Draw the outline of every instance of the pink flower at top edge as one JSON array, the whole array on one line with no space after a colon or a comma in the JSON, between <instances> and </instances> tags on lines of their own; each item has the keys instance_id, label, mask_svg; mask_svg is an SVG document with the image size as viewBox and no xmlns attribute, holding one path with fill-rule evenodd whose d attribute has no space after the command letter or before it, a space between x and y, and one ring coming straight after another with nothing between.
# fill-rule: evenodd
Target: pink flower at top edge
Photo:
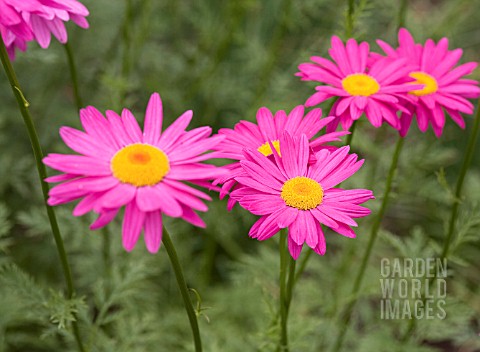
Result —
<instances>
[{"instance_id":1,"label":"pink flower at top edge","mask_svg":"<svg viewBox=\"0 0 480 352\"><path fill-rule=\"evenodd\" d=\"M0 0L0 31L8 52L11 59L15 58L15 48L25 51L27 42L35 39L42 48L47 48L51 42L51 33L63 44L67 42L68 37L64 22L71 20L83 28L88 28L89 25L85 17L89 15L88 9L82 4L75 0Z\"/></svg>"},{"instance_id":2,"label":"pink flower at top edge","mask_svg":"<svg viewBox=\"0 0 480 352\"><path fill-rule=\"evenodd\" d=\"M279 152L279 139L286 130L293 136L299 136L304 133L311 141L310 144L311 149L317 150L329 147L324 144L340 140L339 137L350 133L343 131L324 134L315 139L315 135L332 121L335 117L328 117L322 118L322 110L317 108L312 110L305 115L305 110L304 106L296 106L288 115L282 110L278 111L274 114L268 109L263 107L258 110L256 116L257 124L247 121L242 121L236 124L234 129L222 128L218 133L227 137L214 148L218 152L220 157L232 159L238 161L224 167L230 172L224 176L214 181L214 184L223 184L220 194L220 198L225 197L231 189L237 185L235 178L242 170L239 161L244 159L243 149L247 148L252 148L257 150L266 157L273 158L271 144ZM228 210L231 210L236 203L234 199L230 198L228 202Z\"/></svg>"},{"instance_id":3,"label":"pink flower at top edge","mask_svg":"<svg viewBox=\"0 0 480 352\"><path fill-rule=\"evenodd\" d=\"M445 111L461 128L465 128L465 123L461 113L472 114L474 109L472 103L466 99L480 97L480 89L476 80L462 78L471 73L477 66L477 62L469 62L455 67L463 54L462 49L448 50L448 38L442 38L437 44L431 39L427 39L424 45L417 44L407 29L401 28L398 34L399 47L395 49L381 40L376 41L389 58L400 59L405 59L411 68L407 75L416 80L416 84L424 84L423 89L409 90L409 94L415 101L408 105L409 114L404 114L401 132L402 136L406 135L414 115L416 116L419 129L424 133L430 124L437 138L441 136L445 123Z\"/></svg>"},{"instance_id":4,"label":"pink flower at top edge","mask_svg":"<svg viewBox=\"0 0 480 352\"><path fill-rule=\"evenodd\" d=\"M326 149L318 151L315 156L316 162L311 165L309 158L310 149L307 136L292 137L287 131L280 140L280 157L276 150L273 152L275 161L268 159L255 150L245 150L245 159L240 162L243 172L234 178L242 187L232 192L231 197L237 200L240 205L252 213L261 216L248 232L251 237L262 241L271 237L284 228L288 228L288 246L291 256L296 260L299 256L304 243L321 255L325 255L326 243L322 228L323 224L343 236L354 238L355 234L351 227L358 224L352 219L367 216L371 210L359 205L374 197L372 191L364 189L347 190L334 187L353 175L363 165L363 160L357 161L357 154L349 154L349 146L342 147L333 151Z\"/></svg>"},{"instance_id":5,"label":"pink flower at top edge","mask_svg":"<svg viewBox=\"0 0 480 352\"><path fill-rule=\"evenodd\" d=\"M338 98L329 114L338 117L327 127L327 132L335 130L340 122L344 130L349 129L355 120L359 119L363 113L374 127L380 127L384 120L396 129L400 129L400 123L396 113L400 110L409 113L403 106L405 101L411 99L406 93L413 88L422 88L423 86L413 86L405 83L404 78L409 71L405 59L390 59L376 60L371 66L367 64L370 52L369 44L365 42L358 43L353 39L349 39L345 46L339 37L333 36L331 40L331 46L329 53L334 62L322 57L315 56L310 59L315 63L304 63L299 65L300 72L295 74L305 81L315 81L325 84L316 87L317 92L306 101L305 106L315 106L330 98Z\"/></svg>"},{"instance_id":6,"label":"pink flower at top edge","mask_svg":"<svg viewBox=\"0 0 480 352\"><path fill-rule=\"evenodd\" d=\"M147 249L152 253L157 252L161 243L162 231L162 214L172 217L181 218L195 226L204 227L204 223L194 210L207 211L207 207L202 200L212 200L208 195L184 183L184 181L206 187L210 185L208 181L223 175L225 171L218 167L202 163L215 156L211 153L206 153L225 137L217 135L210 137L212 131L210 127L201 127L188 131L186 129L192 118L192 111L187 111L162 132L163 110L160 96L155 92L151 97L147 107L143 133L131 112L127 108L123 110L121 116L110 110L106 111L106 118L96 109L90 106L80 111L80 119L85 132L68 127L62 127L59 133L68 147L81 155L49 154L44 160L45 165L64 173L59 175L47 178L46 182L61 182L50 190L48 203L53 206L81 199L73 211L73 215L80 216L92 211L98 213L99 217L91 226L91 230L100 228L111 222L121 208L125 206L122 235L124 248L129 252L133 249L143 229Z\"/></svg>"}]
</instances>

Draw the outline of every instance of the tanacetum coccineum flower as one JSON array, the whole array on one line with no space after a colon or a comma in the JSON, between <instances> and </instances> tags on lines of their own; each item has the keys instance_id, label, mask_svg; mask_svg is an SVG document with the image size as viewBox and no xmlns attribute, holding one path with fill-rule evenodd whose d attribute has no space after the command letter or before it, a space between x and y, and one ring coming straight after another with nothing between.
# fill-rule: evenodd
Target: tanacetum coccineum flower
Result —
<instances>
[{"instance_id":1,"label":"tanacetum coccineum flower","mask_svg":"<svg viewBox=\"0 0 480 352\"><path fill-rule=\"evenodd\" d=\"M304 242L317 253L323 255L326 250L326 244L321 224L325 225L341 235L354 238L356 233L349 226L357 226L353 218L363 217L369 214L370 210L359 205L374 197L372 191L364 189L346 190L334 187L353 175L363 165L363 160L357 162L357 154L349 154L349 146L333 150L323 149L315 154L316 163L309 163L310 153L308 138L304 135L295 138L286 133L280 140L280 157L276 150L273 152L275 161L265 158L257 150L245 150L245 159L240 162L244 173L234 178L243 186L232 192L231 197L239 201L240 205L254 214L262 217L250 229L249 235L259 240L265 240L273 236L283 228L288 228L288 246L291 256L296 260L299 256Z\"/></svg>"},{"instance_id":2,"label":"tanacetum coccineum flower","mask_svg":"<svg viewBox=\"0 0 480 352\"><path fill-rule=\"evenodd\" d=\"M405 63L406 59L394 60L390 59L376 60L371 66L367 65L370 51L368 43L364 42L359 44L353 39L349 39L345 45L338 37L333 36L331 40L331 47L329 53L334 62L318 56L311 57L312 63L304 63L299 65L300 72L296 75L307 81L317 81L326 85L316 86L317 93L313 94L306 102L305 106L314 106L330 98L338 97L329 114L338 117L328 126L327 131L335 130L340 122L344 129L349 129L355 120L359 119L363 112L374 127L380 127L384 120L396 129L400 129L400 123L396 114L399 110L407 112L403 105L405 100L411 99L405 94L412 89L411 85L400 82L408 74L409 70Z\"/></svg>"},{"instance_id":3,"label":"tanacetum coccineum flower","mask_svg":"<svg viewBox=\"0 0 480 352\"><path fill-rule=\"evenodd\" d=\"M0 33L7 49L9 55L12 60L15 56L15 48L18 48L23 51L26 50L26 42L34 39L34 36L31 27L22 15L22 11L28 13L42 13L40 5L35 2L24 1L20 0L0 0Z\"/></svg>"},{"instance_id":4,"label":"tanacetum coccineum flower","mask_svg":"<svg viewBox=\"0 0 480 352\"><path fill-rule=\"evenodd\" d=\"M296 106L288 115L282 110L276 112L275 115L268 109L263 107L258 110L256 116L257 124L247 121L242 121L236 124L234 129L223 128L219 130L219 134L227 136L224 140L215 147L221 157L227 158L240 161L244 159L243 149L248 148L252 148L257 150L266 157L272 157L272 153L271 144L279 153L279 139L283 135L284 131L288 131L292 136L299 136L304 133L308 139L312 139L309 146L315 150L324 147L324 144L334 141L338 141L340 136L347 134L349 132L335 132L322 135L317 138L313 138L317 133L334 119L334 117L328 117L322 118L322 113L321 109L314 109L304 116L304 106ZM220 196L222 199L237 182L233 178L243 171L239 162L235 162L224 167L230 172L219 179L215 180L215 184L223 184ZM233 207L236 201L230 197L228 205L229 210Z\"/></svg>"},{"instance_id":5,"label":"tanacetum coccineum flower","mask_svg":"<svg viewBox=\"0 0 480 352\"><path fill-rule=\"evenodd\" d=\"M436 136L441 137L445 123L444 109L461 128L466 127L461 113L472 114L474 109L473 104L466 99L471 98L478 98L480 94L480 89L476 80L461 78L471 73L477 66L477 62L471 62L455 67L462 55L462 49L448 50L448 38L443 38L436 44L432 39L428 39L424 45L416 44L409 31L402 27L399 32L398 37L399 45L397 49L393 49L390 45L380 40L377 41L388 57L406 59L411 68L408 73L409 77L415 79L415 83L424 85L422 89L413 89L408 92L414 99L414 104L409 104L410 114L403 116L402 121L406 121L402 127L402 135L407 134L413 115L416 115L419 128L422 132L426 131L430 123Z\"/></svg>"},{"instance_id":6,"label":"tanacetum coccineum flower","mask_svg":"<svg viewBox=\"0 0 480 352\"><path fill-rule=\"evenodd\" d=\"M52 34L62 43L66 43L68 38L64 22L71 20L83 28L88 28L89 25L85 17L89 15L88 9L82 4L75 0L0 0L0 31L10 56L13 60L15 52L14 51L16 47L24 51L26 48L26 42L35 39L43 49L49 46Z\"/></svg>"},{"instance_id":7,"label":"tanacetum coccineum flower","mask_svg":"<svg viewBox=\"0 0 480 352\"><path fill-rule=\"evenodd\" d=\"M196 226L205 227L204 223L194 210L206 211L207 207L200 199L211 200L208 195L182 182L187 181L193 184L209 187L207 181L218 177L224 173L222 169L202 162L211 158L213 154L205 154L225 137L217 135L210 137L212 130L207 126L194 129L190 131L185 130L192 118L192 111L187 111L162 132L163 111L160 96L156 93L151 96L147 107L143 134L131 111L124 109L121 116L112 111L106 111L106 119L95 107L88 107L80 111L80 119L85 132L67 127L60 128L60 134L65 143L73 150L82 155L72 155L50 154L44 158L44 164L65 174L47 178L47 182L63 182L50 190L48 203L53 206L83 198L74 209L73 213L76 217L92 211L100 214L97 220L91 225L91 229L97 229L106 225L114 218L121 207L125 206L122 235L124 248L128 251L133 249L143 229L147 249L153 253L158 252L162 235L162 213L172 217L180 217Z\"/></svg>"}]
</instances>

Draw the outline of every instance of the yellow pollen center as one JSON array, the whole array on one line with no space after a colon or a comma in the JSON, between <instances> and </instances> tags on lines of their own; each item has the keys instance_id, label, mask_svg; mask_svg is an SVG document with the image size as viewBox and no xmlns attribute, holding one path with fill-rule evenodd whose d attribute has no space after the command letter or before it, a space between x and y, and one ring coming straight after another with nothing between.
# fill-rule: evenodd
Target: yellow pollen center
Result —
<instances>
[{"instance_id":1,"label":"yellow pollen center","mask_svg":"<svg viewBox=\"0 0 480 352\"><path fill-rule=\"evenodd\" d=\"M131 184L138 187L147 186L152 186L161 181L170 169L169 161L167 155L161 150L151 145L138 143L129 145L123 148L116 153L111 160L111 169L114 176L122 182Z\"/></svg>"},{"instance_id":2,"label":"yellow pollen center","mask_svg":"<svg viewBox=\"0 0 480 352\"><path fill-rule=\"evenodd\" d=\"M413 82L410 83L415 84L423 84L424 88L423 89L415 90L410 91L409 93L417 96L422 96L434 93L438 90L438 85L436 79L430 75L426 73L422 72L413 72L409 74L409 76L417 80Z\"/></svg>"},{"instance_id":3,"label":"yellow pollen center","mask_svg":"<svg viewBox=\"0 0 480 352\"><path fill-rule=\"evenodd\" d=\"M315 208L322 203L324 194L323 189L318 182L308 177L299 176L286 181L283 185L281 191L281 198L285 201L286 205L302 210L307 210Z\"/></svg>"},{"instance_id":4,"label":"yellow pollen center","mask_svg":"<svg viewBox=\"0 0 480 352\"><path fill-rule=\"evenodd\" d=\"M273 152L269 143L270 142L267 142L256 149L265 156L267 156L267 157L273 154ZM280 149L280 145L279 140L275 140L271 142L277 152L279 156L281 156Z\"/></svg>"},{"instance_id":5,"label":"yellow pollen center","mask_svg":"<svg viewBox=\"0 0 480 352\"><path fill-rule=\"evenodd\" d=\"M379 83L372 77L366 74L360 73L351 74L346 77L342 80L342 86L344 90L348 93L353 96L369 96L374 94L378 92L380 88Z\"/></svg>"}]
</instances>

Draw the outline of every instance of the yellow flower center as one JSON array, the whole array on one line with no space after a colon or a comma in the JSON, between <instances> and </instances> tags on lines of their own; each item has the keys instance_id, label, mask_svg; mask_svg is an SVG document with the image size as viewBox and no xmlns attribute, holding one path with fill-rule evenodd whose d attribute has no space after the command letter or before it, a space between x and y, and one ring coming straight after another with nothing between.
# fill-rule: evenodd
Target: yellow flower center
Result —
<instances>
[{"instance_id":1,"label":"yellow flower center","mask_svg":"<svg viewBox=\"0 0 480 352\"><path fill-rule=\"evenodd\" d=\"M379 83L372 77L366 74L360 73L351 74L346 77L342 80L342 85L344 90L348 93L353 96L369 96L374 94L378 92L380 88Z\"/></svg>"},{"instance_id":2,"label":"yellow flower center","mask_svg":"<svg viewBox=\"0 0 480 352\"><path fill-rule=\"evenodd\" d=\"M434 93L438 90L438 85L436 79L430 75L426 73L422 72L413 72L409 74L409 76L417 80L413 82L410 83L415 84L423 84L424 88L422 89L410 91L409 93L417 96L422 96Z\"/></svg>"},{"instance_id":3,"label":"yellow flower center","mask_svg":"<svg viewBox=\"0 0 480 352\"><path fill-rule=\"evenodd\" d=\"M283 185L281 191L281 198L285 201L286 205L302 210L307 210L315 208L322 203L324 194L323 189L318 182L308 177L299 176L286 181Z\"/></svg>"},{"instance_id":4,"label":"yellow flower center","mask_svg":"<svg viewBox=\"0 0 480 352\"><path fill-rule=\"evenodd\" d=\"M267 156L267 157L273 154L273 152L269 143L270 142L267 142L256 149L265 156ZM271 142L277 152L279 156L281 156L280 149L280 145L279 140L276 140Z\"/></svg>"},{"instance_id":5,"label":"yellow flower center","mask_svg":"<svg viewBox=\"0 0 480 352\"><path fill-rule=\"evenodd\" d=\"M138 187L147 186L152 186L161 181L170 169L169 161L167 155L161 150L151 145L138 143L126 146L117 152L113 157L111 161L111 169L114 176L122 182L131 184Z\"/></svg>"}]
</instances>

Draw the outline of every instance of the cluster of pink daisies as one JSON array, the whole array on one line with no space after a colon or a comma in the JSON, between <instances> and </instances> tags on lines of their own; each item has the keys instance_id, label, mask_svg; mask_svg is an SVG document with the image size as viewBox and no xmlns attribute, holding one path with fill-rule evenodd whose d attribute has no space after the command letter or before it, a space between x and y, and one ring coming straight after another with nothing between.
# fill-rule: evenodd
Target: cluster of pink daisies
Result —
<instances>
[{"instance_id":1,"label":"cluster of pink daisies","mask_svg":"<svg viewBox=\"0 0 480 352\"><path fill-rule=\"evenodd\" d=\"M44 160L44 164L63 173L47 178L47 182L60 183L51 189L48 202L52 206L79 200L72 213L77 217L92 211L99 216L90 227L96 229L108 225L124 207L122 236L124 249L131 251L142 234L148 251L156 253L161 245L163 215L182 219L196 226L205 227L197 212L208 211L205 202L212 198L197 187L219 190L222 198L229 194L228 210L237 204L260 217L250 229L249 236L264 241L288 227L288 247L292 257L297 260L304 244L322 256L326 250L324 226L346 237L354 237L355 219L368 215L370 210L360 205L374 197L372 191L365 189L342 189L340 184L359 170L363 163L347 146L337 147L330 144L346 134L356 120L365 115L374 127L379 127L385 121L405 137L414 116L421 131L425 132L430 124L438 137L442 134L446 112L461 128L466 126L461 114L473 114L473 104L467 99L480 97L478 81L462 78L474 70L477 64L472 62L456 66L462 54L462 49L448 50L448 42L445 38L436 43L430 39L423 45L415 43L406 28L399 31L399 45L396 49L381 41L377 42L386 55L371 52L368 43L349 39L346 44L334 35L329 53L333 61L317 56L299 66L301 79L322 82L303 106L297 106L289 113L262 108L257 111L256 122L241 121L232 129L222 129L214 136L209 126L186 130L194 114L188 110L162 132L163 112L160 96L154 92L147 106L143 131L132 113L125 108L120 115L113 111L106 111L105 115L90 106L80 111L80 118L84 131L63 127L60 131L61 138L77 155L49 154ZM51 32L63 43L68 39L63 22L70 19L82 27L87 27L88 10L75 0L0 0L0 28L3 41L12 57L16 47L24 50L27 41L36 39L42 47L48 46ZM336 99L328 117L323 117L320 109L304 110L332 98ZM233 159L231 164L219 167L204 162L214 158ZM344 131L336 131L340 124Z\"/></svg>"},{"instance_id":2,"label":"cluster of pink daisies","mask_svg":"<svg viewBox=\"0 0 480 352\"><path fill-rule=\"evenodd\" d=\"M89 12L85 6L76 0L0 0L0 33L7 49L7 51L11 59L15 59L15 49L26 50L27 42L36 40L42 48L47 48L51 42L51 33L62 43L67 43L67 33L64 22L71 20L79 26L87 29L89 25L85 17L89 15Z\"/></svg>"},{"instance_id":3,"label":"cluster of pink daisies","mask_svg":"<svg viewBox=\"0 0 480 352\"><path fill-rule=\"evenodd\" d=\"M437 44L430 38L423 45L416 43L408 30L401 28L398 35L399 46L395 49L381 40L376 41L384 52L385 56L370 51L369 45L366 41L359 44L353 39L349 39L345 46L338 37L333 37L329 53L334 62L324 58L315 56L311 58L312 63L304 63L299 66L300 71L297 75L308 81L317 81L324 84L316 87L317 92L306 101L306 106L314 106L333 97L337 98L330 113L337 118L328 126L330 131L335 130L340 123L346 131L364 114L374 127L378 127L385 121L400 132L401 136L406 136L412 120L416 116L419 129L424 133L430 124L436 136L441 137L445 123L445 111L461 128L466 127L461 113L472 114L474 107L467 99L480 97L480 91L477 81L463 78L477 67L477 62L471 62L455 67L462 56L462 49L448 50L448 38L442 38ZM400 119L396 113L401 113Z\"/></svg>"}]
</instances>

